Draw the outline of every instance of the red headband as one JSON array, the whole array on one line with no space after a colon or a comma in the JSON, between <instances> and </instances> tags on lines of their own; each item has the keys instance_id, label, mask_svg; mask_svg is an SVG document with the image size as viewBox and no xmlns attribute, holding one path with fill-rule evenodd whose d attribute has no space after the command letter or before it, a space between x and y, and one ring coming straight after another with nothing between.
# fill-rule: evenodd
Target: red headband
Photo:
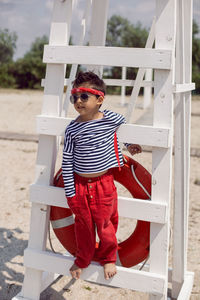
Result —
<instances>
[{"instance_id":1,"label":"red headband","mask_svg":"<svg viewBox=\"0 0 200 300\"><path fill-rule=\"evenodd\" d=\"M87 88L83 87L78 87L80 88L74 88L71 90L71 94L73 94L81 92L88 92L92 94L97 95L104 97L104 93L101 91L94 89Z\"/></svg>"}]
</instances>

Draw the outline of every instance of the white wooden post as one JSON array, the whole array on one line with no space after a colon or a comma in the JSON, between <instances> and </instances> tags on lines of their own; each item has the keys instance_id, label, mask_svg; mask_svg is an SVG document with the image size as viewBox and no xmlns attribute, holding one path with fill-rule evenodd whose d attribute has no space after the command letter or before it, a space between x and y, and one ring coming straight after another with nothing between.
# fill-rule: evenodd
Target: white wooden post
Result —
<instances>
[{"instance_id":1,"label":"white wooden post","mask_svg":"<svg viewBox=\"0 0 200 300\"><path fill-rule=\"evenodd\" d=\"M151 239L150 258L150 271L163 275L166 279L165 286L165 290L162 296L152 294L150 297L151 300L167 300L168 270L168 259L169 237L169 223L171 184L172 171L171 167L172 161L172 144L169 149L153 148L152 159L152 202L161 202L166 204L168 208L168 215L166 224L163 225L151 223L151 228L150 241ZM155 82L154 91L155 95L154 104L154 117L153 122L154 126L167 127L171 129L171 140L172 142L173 123L172 125L173 111L173 93L172 95L174 79L174 63L172 60L172 68L170 71L166 70L155 70ZM172 0L156 0L156 18L155 41L155 48L160 50L165 49L171 50L174 58L175 52L175 37L176 1Z\"/></svg>"},{"instance_id":2,"label":"white wooden post","mask_svg":"<svg viewBox=\"0 0 200 300\"><path fill-rule=\"evenodd\" d=\"M105 44L106 36L107 22L108 8L109 4L109 0L105 0L97 1L93 0L92 3L92 13L90 29L89 45L92 46L104 46ZM93 66L88 66L88 70L92 71L99 75L101 77L102 77L103 71L103 66L95 65L97 66L91 65ZM98 57L97 60L98 62Z\"/></svg>"},{"instance_id":3,"label":"white wooden post","mask_svg":"<svg viewBox=\"0 0 200 300\"><path fill-rule=\"evenodd\" d=\"M68 111L70 94L71 94L72 82L75 78L77 71L78 67L77 63L76 65L73 64L70 71L70 75L68 80L66 93L63 105L63 111L62 115L65 116L66 116ZM86 33L86 29L88 25L89 12L90 14L92 0L86 0L84 14L81 23L81 31L79 40L78 45L83 45L85 40Z\"/></svg>"},{"instance_id":4,"label":"white wooden post","mask_svg":"<svg viewBox=\"0 0 200 300\"><path fill-rule=\"evenodd\" d=\"M173 246L173 259L172 282L172 297L177 298L186 279L187 263L188 214L189 196L189 183L190 135L191 96L191 91L188 92L176 94L175 121L175 181L174 188L175 186L174 203L174 223ZM191 81L192 42L192 8L193 4L191 0L188 1L178 0L177 19L177 25L176 66L176 83L181 84L190 83Z\"/></svg>"},{"instance_id":5,"label":"white wooden post","mask_svg":"<svg viewBox=\"0 0 200 300\"><path fill-rule=\"evenodd\" d=\"M64 77L66 68L65 64L56 64L54 65L47 65L42 112L43 115L60 116L62 107L62 102L64 83ZM45 135L39 135L39 141L36 168L36 184L47 185L52 184L57 150L57 137ZM51 26L49 44L52 45L67 45L69 40L72 8L72 0L65 1L55 0L54 4L52 22ZM46 250L46 243L49 215L49 207L43 204L33 203L31 211L30 234L28 248L40 250ZM34 300L38 300L40 296L42 284L42 271L27 267L25 273L22 293L22 297Z\"/></svg>"},{"instance_id":6,"label":"white wooden post","mask_svg":"<svg viewBox=\"0 0 200 300\"><path fill-rule=\"evenodd\" d=\"M124 106L125 102L125 99L126 87L127 86L123 85L121 87L121 100L120 102L121 106ZM126 67L122 67L122 80L126 80Z\"/></svg>"},{"instance_id":7,"label":"white wooden post","mask_svg":"<svg viewBox=\"0 0 200 300\"><path fill-rule=\"evenodd\" d=\"M144 68L139 68L136 78L134 86L132 90L130 102L127 110L126 117L126 121L129 122L131 121L131 117L134 111L136 104L137 99L139 94L140 89L145 73L146 69ZM146 43L145 48L152 48L155 38L155 19L154 17L152 24Z\"/></svg>"},{"instance_id":8,"label":"white wooden post","mask_svg":"<svg viewBox=\"0 0 200 300\"><path fill-rule=\"evenodd\" d=\"M144 89L144 96L142 108L144 109L150 106L151 105L152 95L152 87L150 86L145 86ZM147 69L145 75L145 80L148 81L152 81L152 77L153 71L152 69Z\"/></svg>"}]
</instances>

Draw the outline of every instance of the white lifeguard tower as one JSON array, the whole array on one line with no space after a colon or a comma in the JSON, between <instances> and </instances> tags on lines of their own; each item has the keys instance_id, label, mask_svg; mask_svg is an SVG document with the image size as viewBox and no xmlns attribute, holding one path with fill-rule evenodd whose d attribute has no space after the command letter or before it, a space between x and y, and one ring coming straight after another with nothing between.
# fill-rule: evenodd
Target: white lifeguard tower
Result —
<instances>
[{"instance_id":1,"label":"white lifeguard tower","mask_svg":"<svg viewBox=\"0 0 200 300\"><path fill-rule=\"evenodd\" d=\"M86 4L91 8L90 37L89 46L68 46L74 0L54 0L54 4L49 43L44 50L44 61L47 65L46 76L44 82L44 98L41 116L37 116L37 127L39 138L35 183L30 188L30 201L32 202L29 243L24 255L25 274L22 291L13 300L39 300L41 292L56 279L56 274L69 275L68 268L72 264L73 258L51 252L46 250L50 205L66 207L65 195L63 190L52 186L59 143L59 137L63 135L65 127L70 121L63 113L63 102L67 110L67 102L63 101L63 91L65 84L69 86L79 64L102 70L102 66L138 67L140 74L137 82L145 86L150 86L154 88L154 103L153 126L145 126L129 124L121 126L119 133L119 138L122 143L127 137L129 142L152 146L152 201L146 201L144 210L144 201L139 202L138 199L129 199L129 216L132 207L132 218L144 220L151 222L149 265L143 270L137 270L130 268L118 267L118 274L108 281L104 280L102 268L93 263L83 273L83 279L98 283L135 290L148 293L151 300L167 300L168 283L172 282L172 298L180 300L189 300L193 283L193 273L187 271L187 238L189 191L190 125L190 113L191 91L194 87L191 80L192 16L192 0L155 0L155 25L154 29L155 47L138 48L123 48L105 47L107 16L109 0L86 0ZM173 268L169 270L168 263L170 221L170 202L171 196L173 136L174 134L175 170L174 179L175 191L173 233ZM154 70L154 81L150 82L142 80L146 69ZM131 82L126 80L118 81L111 80L106 84L126 86ZM70 79L65 79L66 64L72 64ZM83 31L82 38L84 37L84 27L86 23L84 18L82 25ZM130 108L135 108L132 100ZM126 208L122 215L126 216ZM118 201L123 202L123 196ZM125 0L122 5L127 5Z\"/></svg>"}]
</instances>

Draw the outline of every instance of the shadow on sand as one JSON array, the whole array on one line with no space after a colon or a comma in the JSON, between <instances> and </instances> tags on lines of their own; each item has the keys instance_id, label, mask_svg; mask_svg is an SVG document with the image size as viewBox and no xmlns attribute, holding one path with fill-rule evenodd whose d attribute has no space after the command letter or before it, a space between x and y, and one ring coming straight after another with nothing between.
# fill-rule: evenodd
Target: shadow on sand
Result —
<instances>
[{"instance_id":1,"label":"shadow on sand","mask_svg":"<svg viewBox=\"0 0 200 300\"><path fill-rule=\"evenodd\" d=\"M22 233L21 229L17 228L12 230L4 228L0 228L0 300L10 300L14 296L21 290L21 286L23 281L23 273L15 270L17 269L21 269L24 263L20 262L15 262L15 257L20 256L22 257L21 262L23 259L23 252L27 245L27 241L23 240L17 237ZM17 259L18 261L21 259Z\"/></svg>"},{"instance_id":2,"label":"shadow on sand","mask_svg":"<svg viewBox=\"0 0 200 300\"><path fill-rule=\"evenodd\" d=\"M24 277L23 258L24 250L28 244L28 240L24 240L19 236L24 232L19 228L12 229L0 228L0 300L10 300L20 292L22 287ZM62 296L74 283L74 280L70 280L68 284L58 292L56 291L50 286L44 291L41 293L40 300L64 300L67 298ZM61 276L57 279L58 281Z\"/></svg>"}]
</instances>

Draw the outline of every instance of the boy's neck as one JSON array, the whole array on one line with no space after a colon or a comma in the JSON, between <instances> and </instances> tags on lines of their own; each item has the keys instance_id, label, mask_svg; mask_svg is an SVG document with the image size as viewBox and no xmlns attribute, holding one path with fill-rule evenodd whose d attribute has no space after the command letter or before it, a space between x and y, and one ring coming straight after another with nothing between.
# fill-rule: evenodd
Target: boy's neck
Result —
<instances>
[{"instance_id":1,"label":"boy's neck","mask_svg":"<svg viewBox=\"0 0 200 300\"><path fill-rule=\"evenodd\" d=\"M96 112L92 114L84 116L79 115L78 119L77 117L77 122L85 122L95 120L104 118L103 117L103 113L101 111L97 111L99 112Z\"/></svg>"}]
</instances>

